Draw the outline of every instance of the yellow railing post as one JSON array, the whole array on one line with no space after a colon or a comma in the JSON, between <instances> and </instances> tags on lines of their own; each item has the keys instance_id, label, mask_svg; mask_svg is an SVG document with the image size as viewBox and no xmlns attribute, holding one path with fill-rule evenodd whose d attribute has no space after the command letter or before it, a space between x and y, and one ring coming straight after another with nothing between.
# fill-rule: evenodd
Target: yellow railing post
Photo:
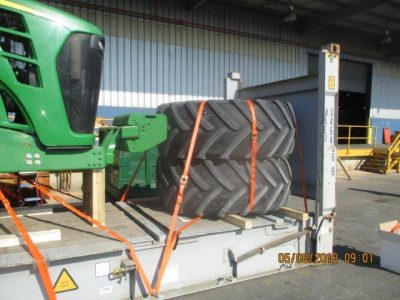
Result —
<instances>
[{"instance_id":1,"label":"yellow railing post","mask_svg":"<svg viewBox=\"0 0 400 300\"><path fill-rule=\"evenodd\" d=\"M347 152L349 155L350 151L350 147L351 135L351 130L352 126L349 126L348 135L348 143Z\"/></svg>"},{"instance_id":2,"label":"yellow railing post","mask_svg":"<svg viewBox=\"0 0 400 300\"><path fill-rule=\"evenodd\" d=\"M350 155L351 154L352 146L351 142L354 140L360 141L364 141L369 142L367 143L375 148L376 148L377 144L377 126L355 125L338 125L338 128L346 128L348 131L346 135L344 136L338 136L337 140L340 141L346 141L342 144L346 145L345 152L346 150L346 155ZM352 132L353 128L363 128L367 129L367 133L362 136L358 136L352 137Z\"/></svg>"},{"instance_id":3,"label":"yellow railing post","mask_svg":"<svg viewBox=\"0 0 400 300\"><path fill-rule=\"evenodd\" d=\"M367 144L371 144L372 142L372 130L370 120L370 118L368 118L368 122L367 135Z\"/></svg>"},{"instance_id":4,"label":"yellow railing post","mask_svg":"<svg viewBox=\"0 0 400 300\"><path fill-rule=\"evenodd\" d=\"M387 161L386 168L386 173L390 171L391 167L391 152L389 149L387 152L387 158L386 156Z\"/></svg>"}]
</instances>

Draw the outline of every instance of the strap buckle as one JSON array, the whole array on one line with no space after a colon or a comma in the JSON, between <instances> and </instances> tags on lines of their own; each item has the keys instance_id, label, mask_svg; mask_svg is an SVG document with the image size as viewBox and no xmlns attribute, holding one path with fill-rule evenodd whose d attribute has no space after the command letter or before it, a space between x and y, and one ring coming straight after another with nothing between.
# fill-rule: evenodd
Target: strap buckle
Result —
<instances>
[{"instance_id":1,"label":"strap buckle","mask_svg":"<svg viewBox=\"0 0 400 300\"><path fill-rule=\"evenodd\" d=\"M189 177L186 175L182 175L180 182L180 186L186 186L187 182Z\"/></svg>"}]
</instances>

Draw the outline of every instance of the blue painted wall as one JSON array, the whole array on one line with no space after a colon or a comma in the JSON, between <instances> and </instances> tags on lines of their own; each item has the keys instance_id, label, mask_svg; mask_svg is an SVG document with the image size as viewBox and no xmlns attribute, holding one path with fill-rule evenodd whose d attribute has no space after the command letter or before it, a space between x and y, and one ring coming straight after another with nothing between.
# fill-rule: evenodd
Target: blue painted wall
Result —
<instances>
[{"instance_id":1,"label":"blue painted wall","mask_svg":"<svg viewBox=\"0 0 400 300\"><path fill-rule=\"evenodd\" d=\"M400 131L400 120L398 119L378 118L372 118L370 119L371 123L371 126L376 126L378 127L377 134L377 143L379 144L383 143L383 128L390 128L391 135L393 135L395 131Z\"/></svg>"}]
</instances>

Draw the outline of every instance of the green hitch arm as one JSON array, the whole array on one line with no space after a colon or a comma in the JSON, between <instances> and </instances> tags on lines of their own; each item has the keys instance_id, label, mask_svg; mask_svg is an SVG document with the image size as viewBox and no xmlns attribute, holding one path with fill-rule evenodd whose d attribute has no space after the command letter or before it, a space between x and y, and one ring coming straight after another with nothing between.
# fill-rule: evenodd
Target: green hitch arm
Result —
<instances>
[{"instance_id":1,"label":"green hitch arm","mask_svg":"<svg viewBox=\"0 0 400 300\"><path fill-rule=\"evenodd\" d=\"M102 138L101 146L104 150L105 156L105 161L106 165L114 164L115 154L116 150L134 153L139 153L150 149L165 141L167 137L167 119L165 115L159 114L154 115L132 114L115 117L112 124L112 127L103 129L106 131L103 140Z\"/></svg>"}]
</instances>

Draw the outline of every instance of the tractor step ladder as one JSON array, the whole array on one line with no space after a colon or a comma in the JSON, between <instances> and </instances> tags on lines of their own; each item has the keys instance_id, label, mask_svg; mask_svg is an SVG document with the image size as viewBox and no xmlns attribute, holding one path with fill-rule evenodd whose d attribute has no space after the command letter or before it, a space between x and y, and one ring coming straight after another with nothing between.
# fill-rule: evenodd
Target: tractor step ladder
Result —
<instances>
[{"instance_id":1,"label":"tractor step ladder","mask_svg":"<svg viewBox=\"0 0 400 300\"><path fill-rule=\"evenodd\" d=\"M42 198L33 185L29 183L30 180L36 182L38 182L38 173L36 172L21 172L18 177L17 180L17 194L19 197L20 205L22 206L26 204L31 203L42 204Z\"/></svg>"},{"instance_id":2,"label":"tractor step ladder","mask_svg":"<svg viewBox=\"0 0 400 300\"><path fill-rule=\"evenodd\" d=\"M364 164L363 169L367 171L383 174L386 174L393 169L396 169L397 173L400 173L400 133L397 133L393 141L389 146L380 148L375 148L374 152L372 157L368 159L368 161Z\"/></svg>"}]
</instances>

